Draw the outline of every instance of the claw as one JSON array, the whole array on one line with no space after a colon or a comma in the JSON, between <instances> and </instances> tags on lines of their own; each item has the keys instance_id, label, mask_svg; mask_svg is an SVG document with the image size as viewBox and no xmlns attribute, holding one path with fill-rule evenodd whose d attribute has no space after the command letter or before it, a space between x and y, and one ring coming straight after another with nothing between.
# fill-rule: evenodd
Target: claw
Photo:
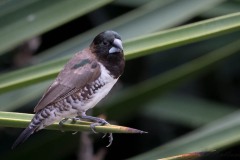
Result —
<instances>
[{"instance_id":1,"label":"claw","mask_svg":"<svg viewBox=\"0 0 240 160\"><path fill-rule=\"evenodd\" d=\"M71 123L74 123L72 124L76 123L77 120L81 120L80 119L76 117L74 118L66 118L62 119L59 123L60 130L63 132L64 132L63 127L64 123L69 119L73 120L72 121ZM71 134L76 134L78 131L74 132Z\"/></svg>"},{"instance_id":2,"label":"claw","mask_svg":"<svg viewBox=\"0 0 240 160\"><path fill-rule=\"evenodd\" d=\"M96 126L109 125L110 125L107 121L101 118L89 116L86 115L85 112L78 116L80 119L91 121L94 123L90 124L90 127L93 133L97 133L95 129ZM107 147L111 146L113 139L113 134L111 133L106 133L103 137L103 138L108 134L109 134L109 144L105 147Z\"/></svg>"},{"instance_id":3,"label":"claw","mask_svg":"<svg viewBox=\"0 0 240 160\"><path fill-rule=\"evenodd\" d=\"M96 126L107 125L111 125L109 123L104 120L103 122L102 120L103 123L98 122L100 123L92 123L90 126L91 129L96 135L97 131L96 133L95 128ZM109 134L109 144L105 147L110 147L113 141L113 134L112 133L105 133L102 138L105 138L107 134Z\"/></svg>"},{"instance_id":4,"label":"claw","mask_svg":"<svg viewBox=\"0 0 240 160\"><path fill-rule=\"evenodd\" d=\"M74 124L79 120L81 120L79 118L75 117L70 119L73 121L70 123ZM78 131L76 131L71 134L74 135L78 133Z\"/></svg>"},{"instance_id":5,"label":"claw","mask_svg":"<svg viewBox=\"0 0 240 160\"><path fill-rule=\"evenodd\" d=\"M76 131L71 134L74 135L78 133L78 131Z\"/></svg>"},{"instance_id":6,"label":"claw","mask_svg":"<svg viewBox=\"0 0 240 160\"><path fill-rule=\"evenodd\" d=\"M102 139L106 137L107 133L105 133L102 138Z\"/></svg>"},{"instance_id":7,"label":"claw","mask_svg":"<svg viewBox=\"0 0 240 160\"><path fill-rule=\"evenodd\" d=\"M80 121L80 118L74 117L75 118L71 118L73 124L75 124L79 119Z\"/></svg>"},{"instance_id":8,"label":"claw","mask_svg":"<svg viewBox=\"0 0 240 160\"><path fill-rule=\"evenodd\" d=\"M93 123L89 125L91 126L90 127L93 133L97 134L96 130L95 129L96 126L101 126L101 124L99 123Z\"/></svg>"},{"instance_id":9,"label":"claw","mask_svg":"<svg viewBox=\"0 0 240 160\"><path fill-rule=\"evenodd\" d=\"M59 126L61 131L64 132L63 127L64 124L68 119L69 118L65 118L63 119L59 122Z\"/></svg>"},{"instance_id":10,"label":"claw","mask_svg":"<svg viewBox=\"0 0 240 160\"><path fill-rule=\"evenodd\" d=\"M109 133L109 144L105 147L110 147L113 141L113 134L111 133ZM105 133L105 135L106 135L106 134Z\"/></svg>"},{"instance_id":11,"label":"claw","mask_svg":"<svg viewBox=\"0 0 240 160\"><path fill-rule=\"evenodd\" d=\"M78 117L72 118L69 119L71 119L73 124L77 122L75 121L81 120L79 119L84 119L89 120L95 122L95 123L90 124L90 129L91 127L92 132L96 134L97 133L95 129L96 126L109 125L110 125L106 120L96 117L87 116L84 114ZM107 134L109 134L109 144L105 147L110 147L113 141L113 135L112 133L105 133L102 138L105 138ZM64 132L63 128L62 128L64 124L69 118L65 118L59 122L59 126L62 132ZM74 134L78 133L78 131L77 131L75 132L71 133Z\"/></svg>"}]
</instances>

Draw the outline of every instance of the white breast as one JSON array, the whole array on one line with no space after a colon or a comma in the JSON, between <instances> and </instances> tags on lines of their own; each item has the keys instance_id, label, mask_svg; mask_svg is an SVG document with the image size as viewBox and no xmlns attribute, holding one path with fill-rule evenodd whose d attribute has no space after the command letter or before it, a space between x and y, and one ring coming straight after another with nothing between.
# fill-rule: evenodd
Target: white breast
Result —
<instances>
[{"instance_id":1,"label":"white breast","mask_svg":"<svg viewBox=\"0 0 240 160\"><path fill-rule=\"evenodd\" d=\"M82 106L81 105L80 110L84 112L91 108L92 108L102 99L107 95L119 78L115 79L109 74L109 72L103 65L99 63L101 71L101 74L98 80L95 81L98 81L103 82L105 85L97 90L95 94L89 100L89 101Z\"/></svg>"}]
</instances>

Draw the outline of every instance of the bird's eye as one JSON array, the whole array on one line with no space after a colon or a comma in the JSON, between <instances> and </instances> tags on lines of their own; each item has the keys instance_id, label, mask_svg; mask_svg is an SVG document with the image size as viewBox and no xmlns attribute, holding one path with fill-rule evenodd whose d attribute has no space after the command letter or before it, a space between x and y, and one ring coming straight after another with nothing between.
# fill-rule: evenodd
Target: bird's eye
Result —
<instances>
[{"instance_id":1,"label":"bird's eye","mask_svg":"<svg viewBox=\"0 0 240 160\"><path fill-rule=\"evenodd\" d=\"M108 42L104 41L103 44L104 45L108 45Z\"/></svg>"}]
</instances>

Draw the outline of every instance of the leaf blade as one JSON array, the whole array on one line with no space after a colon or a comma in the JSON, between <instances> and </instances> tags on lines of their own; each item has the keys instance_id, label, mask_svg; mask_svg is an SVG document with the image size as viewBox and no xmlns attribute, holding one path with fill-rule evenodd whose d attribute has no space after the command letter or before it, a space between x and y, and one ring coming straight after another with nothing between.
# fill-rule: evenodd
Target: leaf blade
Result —
<instances>
[{"instance_id":1,"label":"leaf blade","mask_svg":"<svg viewBox=\"0 0 240 160\"><path fill-rule=\"evenodd\" d=\"M129 59L145 56L152 53L169 48L191 43L215 36L227 31L231 31L235 29L239 29L240 23L240 12L238 13L232 14L225 16L223 16L205 21L168 30L163 32L160 32L152 34L129 41L125 43L126 53L126 58ZM46 80L55 77L62 67L70 57L68 56L61 59L41 64L31 67L12 72L12 73L5 74L0 77L0 93L6 92L11 90L15 88L19 88L24 86L37 83L43 80ZM189 36L189 29L192 32L197 32L196 34ZM182 37L179 37L179 32ZM218 28L215 28L217 24ZM225 22L227 24L225 27ZM198 31L196 30L201 29Z\"/></svg>"},{"instance_id":2,"label":"leaf blade","mask_svg":"<svg viewBox=\"0 0 240 160\"><path fill-rule=\"evenodd\" d=\"M65 23L75 18L85 14L112 1L110 0L93 1L85 0L80 1L76 0L67 1L63 0L57 1L36 1L18 10L14 10L13 12L6 15L0 18L0 55L9 50L15 46L28 39L34 36L36 36L47 31Z\"/></svg>"},{"instance_id":3,"label":"leaf blade","mask_svg":"<svg viewBox=\"0 0 240 160\"><path fill-rule=\"evenodd\" d=\"M0 126L5 127L26 128L29 124L30 123L33 116L33 114L29 114L10 112L0 112ZM106 125L104 126L96 126L96 128L95 128L97 132L106 133L140 133L138 134L146 133L146 132L139 130L127 127L114 125ZM91 131L91 127L90 126L91 122L87 122L83 121L77 122L74 124L71 123L71 121L66 121L68 122L64 123L63 128L64 131ZM60 130L59 124L57 123L55 123L47 127L45 128L47 129L56 130Z\"/></svg>"}]
</instances>

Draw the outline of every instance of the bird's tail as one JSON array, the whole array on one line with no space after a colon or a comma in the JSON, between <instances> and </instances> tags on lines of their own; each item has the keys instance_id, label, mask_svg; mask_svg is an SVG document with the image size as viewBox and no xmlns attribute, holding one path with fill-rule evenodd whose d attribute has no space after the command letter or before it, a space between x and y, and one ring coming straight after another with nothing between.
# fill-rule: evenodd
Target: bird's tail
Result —
<instances>
[{"instance_id":1,"label":"bird's tail","mask_svg":"<svg viewBox=\"0 0 240 160\"><path fill-rule=\"evenodd\" d=\"M43 120L39 120L37 115L35 115L28 127L24 130L16 140L12 146L12 149L16 148L19 145L24 142L28 139L30 135L37 131L42 121Z\"/></svg>"}]
</instances>

